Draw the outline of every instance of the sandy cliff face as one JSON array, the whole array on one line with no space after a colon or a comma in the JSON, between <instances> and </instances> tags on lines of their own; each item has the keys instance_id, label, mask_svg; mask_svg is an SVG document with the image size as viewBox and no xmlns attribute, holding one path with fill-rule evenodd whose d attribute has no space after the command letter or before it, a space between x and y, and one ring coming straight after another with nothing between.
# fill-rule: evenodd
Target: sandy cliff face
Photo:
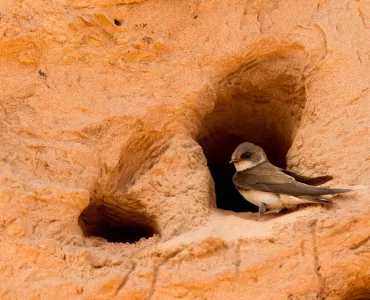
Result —
<instances>
[{"instance_id":1,"label":"sandy cliff face","mask_svg":"<svg viewBox=\"0 0 370 300\"><path fill-rule=\"evenodd\" d=\"M21 0L1 3L0 34L0 299L337 299L361 299L370 297L370 194L368 188L370 181L370 94L369 83L370 61L370 3L366 1L133 1L116 0L42 1ZM234 147L244 139L263 145L272 162L306 175L332 174L331 186L354 187L356 191L335 198L333 207L311 206L283 214L263 217L258 223L251 212L238 213L219 209L247 210L228 183L233 170L228 169L227 162Z\"/></svg>"}]
</instances>

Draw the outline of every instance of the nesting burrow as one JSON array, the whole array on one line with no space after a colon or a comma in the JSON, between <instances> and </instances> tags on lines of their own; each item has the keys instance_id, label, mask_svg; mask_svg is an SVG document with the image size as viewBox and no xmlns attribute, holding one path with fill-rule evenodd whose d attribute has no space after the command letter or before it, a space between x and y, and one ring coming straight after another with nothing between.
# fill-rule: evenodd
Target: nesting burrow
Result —
<instances>
[{"instance_id":1,"label":"nesting burrow","mask_svg":"<svg viewBox=\"0 0 370 300\"><path fill-rule=\"evenodd\" d=\"M235 148L241 143L246 141L255 143L263 147L270 161L280 167L286 167L286 155L294 139L295 133L301 118L301 113L305 103L305 88L303 74L305 63L305 55L300 47L289 45L259 56L252 56L250 61L220 82L218 97L213 112L208 115L203 122L198 141L202 147L208 162L208 166L215 184L217 208L239 212L257 211L257 207L244 200L235 188L232 182L232 177L235 171L234 166L228 163Z\"/></svg>"},{"instance_id":2,"label":"nesting burrow","mask_svg":"<svg viewBox=\"0 0 370 300\"><path fill-rule=\"evenodd\" d=\"M90 205L86 207L79 217L79 224L85 237L100 237L105 239L109 242L134 243L143 238L147 238L151 237L155 234L158 233L156 224L147 216L134 211L126 210L116 206L109 205L106 203L98 201L93 201Z\"/></svg>"},{"instance_id":3,"label":"nesting burrow","mask_svg":"<svg viewBox=\"0 0 370 300\"><path fill-rule=\"evenodd\" d=\"M123 147L121 153L119 162L112 172L108 172L103 168L95 188L91 193L90 204L84 209L79 218L79 224L85 237L100 237L105 239L109 242L134 243L143 238L149 238L156 234L160 234L158 225L153 214L148 212L148 207L145 203L145 199L151 200L154 194L148 186L147 177L145 176L158 161L159 158L168 146L156 133L149 131L144 131L139 128L132 136ZM136 184L140 185L139 189Z\"/></svg>"}]
</instances>

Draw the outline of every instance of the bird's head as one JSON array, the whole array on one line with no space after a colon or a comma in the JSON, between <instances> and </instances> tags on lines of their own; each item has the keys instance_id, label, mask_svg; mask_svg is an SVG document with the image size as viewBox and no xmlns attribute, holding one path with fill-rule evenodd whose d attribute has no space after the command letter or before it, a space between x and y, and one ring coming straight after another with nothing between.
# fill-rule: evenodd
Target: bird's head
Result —
<instances>
[{"instance_id":1,"label":"bird's head","mask_svg":"<svg viewBox=\"0 0 370 300\"><path fill-rule=\"evenodd\" d=\"M268 160L264 150L260 147L252 143L244 142L237 147L232 154L230 164L233 163L237 171L243 171L254 167Z\"/></svg>"}]
</instances>

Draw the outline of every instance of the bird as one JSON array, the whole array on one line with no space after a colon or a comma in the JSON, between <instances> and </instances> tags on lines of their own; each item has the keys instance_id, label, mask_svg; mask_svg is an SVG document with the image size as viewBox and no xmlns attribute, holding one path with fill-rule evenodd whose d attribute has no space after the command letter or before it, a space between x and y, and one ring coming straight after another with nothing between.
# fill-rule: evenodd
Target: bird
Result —
<instances>
[{"instance_id":1,"label":"bird","mask_svg":"<svg viewBox=\"0 0 370 300\"><path fill-rule=\"evenodd\" d=\"M270 163L264 151L261 147L249 142L244 142L237 147L232 154L229 164L234 164L236 171L232 178L232 180L236 188L245 200L259 207L258 214L258 219L265 213L278 213L285 208L289 209L294 208L303 203L312 203L327 204L332 201L321 196L326 195L350 192L350 189L316 187L331 180L333 176L306 177L278 167Z\"/></svg>"}]
</instances>

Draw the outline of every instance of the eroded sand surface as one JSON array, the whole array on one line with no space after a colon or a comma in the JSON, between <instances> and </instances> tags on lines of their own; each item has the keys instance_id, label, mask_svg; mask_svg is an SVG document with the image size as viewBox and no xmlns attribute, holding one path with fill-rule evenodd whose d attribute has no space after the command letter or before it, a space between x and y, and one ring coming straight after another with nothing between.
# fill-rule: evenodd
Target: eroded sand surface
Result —
<instances>
[{"instance_id":1,"label":"eroded sand surface","mask_svg":"<svg viewBox=\"0 0 370 300\"><path fill-rule=\"evenodd\" d=\"M370 153L370 79L370 3L366 1L199 1L59 0L53 1L16 0L0 2L0 299L364 299L370 296ZM256 222L252 212L238 213L217 209L213 181L207 163L222 172L236 143L248 140L262 145L273 162L308 176L330 174L335 178L328 186L354 187L355 191L335 198L333 207L310 206L280 215L267 216ZM223 204L229 205L227 196L222 198Z\"/></svg>"}]
</instances>

